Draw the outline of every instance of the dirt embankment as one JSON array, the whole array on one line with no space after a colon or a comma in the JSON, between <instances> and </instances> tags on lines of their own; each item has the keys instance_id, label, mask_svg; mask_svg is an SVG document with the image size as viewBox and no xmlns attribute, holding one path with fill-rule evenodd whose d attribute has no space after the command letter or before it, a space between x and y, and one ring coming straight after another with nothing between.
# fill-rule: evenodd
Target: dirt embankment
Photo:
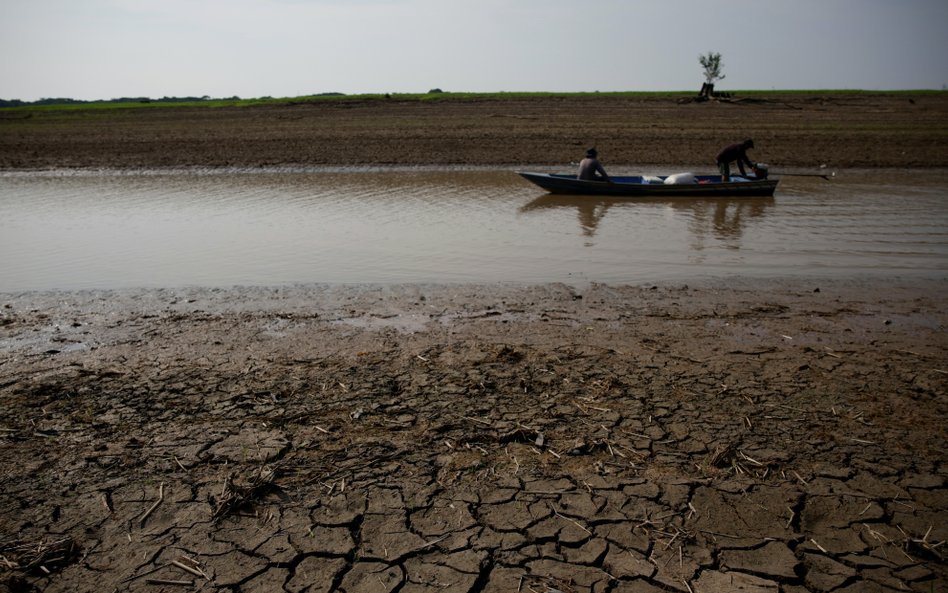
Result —
<instances>
[{"instance_id":1,"label":"dirt embankment","mask_svg":"<svg viewBox=\"0 0 948 593\"><path fill-rule=\"evenodd\" d=\"M644 287L371 287L7 295L0 304L0 470L0 589L56 591L423 592L846 592L942 591L948 584L944 542L948 536L946 355L944 281L880 286L842 282Z\"/></svg>"},{"instance_id":2,"label":"dirt embankment","mask_svg":"<svg viewBox=\"0 0 948 593\"><path fill-rule=\"evenodd\" d=\"M254 166L291 164L314 165L562 165L580 158L585 147L596 144L606 165L705 165L713 169L713 157L723 145L751 136L757 140L753 158L778 167L948 167L948 93L831 93L773 95L704 103L683 102L673 97L624 98L605 96L428 101L383 100L305 103L241 108L149 108L114 110L7 111L0 113L0 168Z\"/></svg>"}]
</instances>

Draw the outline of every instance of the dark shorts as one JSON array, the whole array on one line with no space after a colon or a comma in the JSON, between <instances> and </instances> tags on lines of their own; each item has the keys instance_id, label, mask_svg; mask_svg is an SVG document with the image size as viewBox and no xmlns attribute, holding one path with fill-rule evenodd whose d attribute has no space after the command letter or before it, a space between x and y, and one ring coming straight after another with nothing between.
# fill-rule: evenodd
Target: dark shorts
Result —
<instances>
[{"instance_id":1,"label":"dark shorts","mask_svg":"<svg viewBox=\"0 0 948 593\"><path fill-rule=\"evenodd\" d=\"M730 178L730 168L729 163L725 162L718 162L718 168L721 174L725 178Z\"/></svg>"}]
</instances>

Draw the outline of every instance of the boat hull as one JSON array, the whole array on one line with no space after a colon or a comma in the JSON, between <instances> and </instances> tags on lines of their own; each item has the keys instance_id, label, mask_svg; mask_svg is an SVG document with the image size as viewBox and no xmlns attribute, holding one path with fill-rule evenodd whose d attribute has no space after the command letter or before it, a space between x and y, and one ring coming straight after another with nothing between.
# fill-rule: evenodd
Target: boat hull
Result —
<instances>
[{"instance_id":1,"label":"boat hull","mask_svg":"<svg viewBox=\"0 0 948 593\"><path fill-rule=\"evenodd\" d=\"M612 182L580 180L574 175L517 172L525 179L554 194L616 196L669 198L678 197L772 197L778 183L777 179L752 180L722 183L718 176L695 176L696 183L667 184L657 181L649 184L644 177L613 177Z\"/></svg>"}]
</instances>

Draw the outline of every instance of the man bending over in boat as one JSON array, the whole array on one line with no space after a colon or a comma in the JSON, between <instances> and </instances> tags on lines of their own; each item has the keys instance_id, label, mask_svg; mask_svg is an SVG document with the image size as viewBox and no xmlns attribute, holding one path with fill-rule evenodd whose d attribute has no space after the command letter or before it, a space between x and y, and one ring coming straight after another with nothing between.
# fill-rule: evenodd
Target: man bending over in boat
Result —
<instances>
[{"instance_id":1,"label":"man bending over in boat","mask_svg":"<svg viewBox=\"0 0 948 593\"><path fill-rule=\"evenodd\" d=\"M747 139L741 143L737 143L729 145L720 151L716 158L717 163L721 174L721 181L726 182L730 181L730 163L736 161L742 177L748 177L744 167L745 163L756 174L756 166L747 158L746 150L754 147L754 143L752 139Z\"/></svg>"},{"instance_id":2,"label":"man bending over in boat","mask_svg":"<svg viewBox=\"0 0 948 593\"><path fill-rule=\"evenodd\" d=\"M585 158L580 162L577 177L580 180L588 180L612 182L597 157L598 155L596 148L591 148L586 151Z\"/></svg>"}]
</instances>

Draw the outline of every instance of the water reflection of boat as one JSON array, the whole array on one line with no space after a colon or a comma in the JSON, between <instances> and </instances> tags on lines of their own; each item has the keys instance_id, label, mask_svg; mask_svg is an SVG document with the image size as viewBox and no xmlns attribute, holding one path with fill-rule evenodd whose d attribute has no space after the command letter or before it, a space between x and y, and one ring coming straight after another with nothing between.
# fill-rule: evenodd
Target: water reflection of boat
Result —
<instances>
[{"instance_id":1,"label":"water reflection of boat","mask_svg":"<svg viewBox=\"0 0 948 593\"><path fill-rule=\"evenodd\" d=\"M739 239L747 219L761 217L774 202L774 198L732 198L724 199L678 198L666 200L658 200L654 198L634 198L591 196L578 196L547 194L531 201L520 208L520 212L527 212L561 208L576 208L583 235L592 236L609 209L615 207L631 207L637 205L668 207L685 212L693 223L708 222L713 234L721 238ZM703 234L695 227L695 234Z\"/></svg>"},{"instance_id":2,"label":"water reflection of boat","mask_svg":"<svg viewBox=\"0 0 948 593\"><path fill-rule=\"evenodd\" d=\"M740 181L720 182L720 175L688 175L688 182L680 183L665 183L666 177L649 178L642 176L611 177L611 182L577 179L576 175L517 172L525 179L554 194L645 197L652 196L659 198L700 197L710 198L745 197L772 197L778 183L777 179L744 179Z\"/></svg>"}]
</instances>

